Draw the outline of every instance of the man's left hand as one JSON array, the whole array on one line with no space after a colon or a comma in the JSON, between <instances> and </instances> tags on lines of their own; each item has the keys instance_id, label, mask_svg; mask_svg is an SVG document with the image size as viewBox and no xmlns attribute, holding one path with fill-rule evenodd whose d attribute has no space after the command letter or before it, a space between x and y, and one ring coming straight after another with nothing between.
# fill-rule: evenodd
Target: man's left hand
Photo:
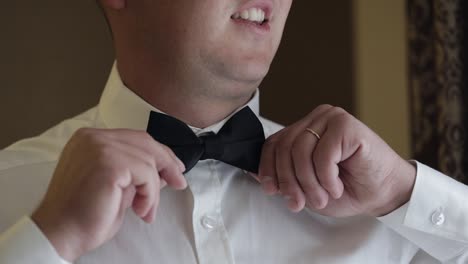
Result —
<instances>
[{"instance_id":1,"label":"man's left hand","mask_svg":"<svg viewBox=\"0 0 468 264\"><path fill-rule=\"evenodd\" d=\"M381 216L389 213L409 201L413 188L416 176L416 168L397 154L377 135L361 122L342 109L328 105L323 105L318 107L304 118L268 138L263 148L258 178L261 182L265 192L272 195L279 193L287 199L289 209L295 212L300 211L306 206L324 215L338 217L352 216L364 214L376 216Z\"/></svg>"}]
</instances>

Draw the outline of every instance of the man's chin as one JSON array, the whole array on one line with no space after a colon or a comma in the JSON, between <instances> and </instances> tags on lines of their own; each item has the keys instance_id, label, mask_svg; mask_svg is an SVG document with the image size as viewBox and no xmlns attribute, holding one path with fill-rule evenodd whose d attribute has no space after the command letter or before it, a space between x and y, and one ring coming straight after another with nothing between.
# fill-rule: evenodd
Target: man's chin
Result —
<instances>
[{"instance_id":1,"label":"man's chin","mask_svg":"<svg viewBox=\"0 0 468 264\"><path fill-rule=\"evenodd\" d=\"M245 66L241 66L235 71L234 78L241 82L243 82L253 84L260 84L260 82L264 79L267 74L269 70L269 66L261 65L243 65Z\"/></svg>"}]
</instances>

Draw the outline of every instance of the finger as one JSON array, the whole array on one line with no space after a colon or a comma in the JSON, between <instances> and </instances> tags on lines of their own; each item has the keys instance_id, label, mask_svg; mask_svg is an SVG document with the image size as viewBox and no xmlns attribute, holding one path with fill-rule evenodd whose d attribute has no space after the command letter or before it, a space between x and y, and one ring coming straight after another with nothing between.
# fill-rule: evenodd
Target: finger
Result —
<instances>
[{"instance_id":1,"label":"finger","mask_svg":"<svg viewBox=\"0 0 468 264\"><path fill-rule=\"evenodd\" d=\"M157 212L157 208L159 207L160 196L160 192L158 191L157 190L155 197L155 198L151 207L147 212L145 215L141 216L142 220L148 223L152 223L155 220ZM134 210L136 210L135 208L134 206Z\"/></svg>"},{"instance_id":2,"label":"finger","mask_svg":"<svg viewBox=\"0 0 468 264\"><path fill-rule=\"evenodd\" d=\"M137 215L141 217L142 220L148 223L149 223L153 222L156 217L156 213L159 206L160 193L159 190L155 191L155 195L151 205L150 208L140 215L138 212L141 205L140 203L144 203L141 199L140 201L140 196L136 196L134 201L133 202L133 209Z\"/></svg>"},{"instance_id":3,"label":"finger","mask_svg":"<svg viewBox=\"0 0 468 264\"><path fill-rule=\"evenodd\" d=\"M175 154L169 147L163 144L160 145L166 150L166 151L173 159L179 166L181 172L185 172L186 168L184 164Z\"/></svg>"},{"instance_id":4,"label":"finger","mask_svg":"<svg viewBox=\"0 0 468 264\"><path fill-rule=\"evenodd\" d=\"M167 184L169 186L178 190L187 188L187 183L185 178L182 173L186 169L180 166L179 162L177 162L178 159L168 147L155 141L151 143L152 147L151 149L155 163L156 169L160 176Z\"/></svg>"},{"instance_id":5,"label":"finger","mask_svg":"<svg viewBox=\"0 0 468 264\"><path fill-rule=\"evenodd\" d=\"M306 120L297 122L291 126L287 129L283 129L268 138L263 147L262 152L260 166L259 170L258 179L262 184L263 191L270 195L276 194L280 189L278 183L276 171L276 159L275 148L276 142L281 138L284 133L289 133L290 138L294 138L301 133L306 129L311 119L315 118L321 114L329 110L333 106L327 105L321 105L311 112Z\"/></svg>"},{"instance_id":6,"label":"finger","mask_svg":"<svg viewBox=\"0 0 468 264\"><path fill-rule=\"evenodd\" d=\"M315 120L326 114L335 107L328 105L321 105L316 108L304 118L299 121L298 121L282 131L280 132L285 132L287 129L288 137L289 138L293 140L297 138L298 136L302 135L304 131L308 128L309 128L311 123Z\"/></svg>"},{"instance_id":7,"label":"finger","mask_svg":"<svg viewBox=\"0 0 468 264\"><path fill-rule=\"evenodd\" d=\"M159 206L160 196L160 190L167 186L167 183L162 177L158 176L159 180L159 190L156 190L156 194L155 199L151 208L146 215L142 218L145 222L150 223L154 222L155 218L156 220L157 210Z\"/></svg>"},{"instance_id":8,"label":"finger","mask_svg":"<svg viewBox=\"0 0 468 264\"><path fill-rule=\"evenodd\" d=\"M146 156L151 156L155 155L155 149L163 147L173 160L179 166L181 171L185 171L185 166L181 160L176 156L170 148L158 142L151 137L148 133L144 131L140 131L125 129L114 129L109 131L108 135L106 132L106 135L116 141L126 144L144 152Z\"/></svg>"},{"instance_id":9,"label":"finger","mask_svg":"<svg viewBox=\"0 0 468 264\"><path fill-rule=\"evenodd\" d=\"M182 173L185 169L185 167L181 161L177 158L170 148L152 139L148 134L137 131L132 131L122 130L120 140L115 145L120 148L120 150L132 155L138 157L142 160L152 164L159 173L160 177L168 177L164 179L164 183L161 188L167 185L175 189L184 189L187 185L186 180Z\"/></svg>"},{"instance_id":10,"label":"finger","mask_svg":"<svg viewBox=\"0 0 468 264\"><path fill-rule=\"evenodd\" d=\"M122 191L122 196L118 219L122 219L127 209L131 207L136 193L136 190L134 186L129 186L131 187L124 188Z\"/></svg>"},{"instance_id":11,"label":"finger","mask_svg":"<svg viewBox=\"0 0 468 264\"><path fill-rule=\"evenodd\" d=\"M339 164L341 160L341 142L337 141L340 139L333 138L330 134L326 134L319 143L314 154L313 159L317 174L319 180L321 185L327 190L334 199L338 199L342 196L344 188L344 184L339 177L340 173Z\"/></svg>"},{"instance_id":12,"label":"finger","mask_svg":"<svg viewBox=\"0 0 468 264\"><path fill-rule=\"evenodd\" d=\"M145 222L150 223L151 223L155 220L156 216L156 211L157 213L158 204L157 206L156 204L152 206L147 215L142 218Z\"/></svg>"},{"instance_id":13,"label":"finger","mask_svg":"<svg viewBox=\"0 0 468 264\"><path fill-rule=\"evenodd\" d=\"M307 202L317 209L322 209L327 206L328 198L328 192L320 185L315 172L314 164L312 160L314 150L319 140L313 135L307 132L303 132L296 140L293 145L292 152L293 161L297 179L301 188L305 194Z\"/></svg>"},{"instance_id":14,"label":"finger","mask_svg":"<svg viewBox=\"0 0 468 264\"><path fill-rule=\"evenodd\" d=\"M132 178L132 183L135 187L136 193L133 201L132 206L136 214L143 218L147 215L158 199L159 195L160 184L158 172L152 167L142 163L138 164L135 163L134 167L131 168Z\"/></svg>"},{"instance_id":15,"label":"finger","mask_svg":"<svg viewBox=\"0 0 468 264\"><path fill-rule=\"evenodd\" d=\"M275 150L276 166L278 181L279 186L281 194L288 200L288 207L292 212L297 212L303 209L305 205L305 197L302 189L297 181L296 176L295 170L292 159L291 146L288 139L283 139L278 142Z\"/></svg>"},{"instance_id":16,"label":"finger","mask_svg":"<svg viewBox=\"0 0 468 264\"><path fill-rule=\"evenodd\" d=\"M313 127L322 135L313 154L313 161L317 177L321 185L335 200L342 196L344 188L344 184L340 178L340 171L339 164L342 160L342 149L343 133L341 128L336 127L328 129L328 127L334 118L343 114L342 110L337 110L333 112L330 112L327 116L314 122Z\"/></svg>"},{"instance_id":17,"label":"finger","mask_svg":"<svg viewBox=\"0 0 468 264\"><path fill-rule=\"evenodd\" d=\"M130 194L128 190L134 189L133 200L131 204L136 214L142 217L147 214L154 202L156 193L159 192L159 176L153 165L150 163L146 162L131 152L126 153L114 144L115 151L117 154L112 157L113 167L109 174L116 178L115 183L122 189L121 208L126 206L128 202L126 199L128 199Z\"/></svg>"},{"instance_id":18,"label":"finger","mask_svg":"<svg viewBox=\"0 0 468 264\"><path fill-rule=\"evenodd\" d=\"M164 167L159 169L159 174L161 177L161 179L165 181L168 186L174 189L178 190L182 190L187 188L187 183L185 178L178 168L176 168L173 166L167 166L169 167Z\"/></svg>"},{"instance_id":19,"label":"finger","mask_svg":"<svg viewBox=\"0 0 468 264\"><path fill-rule=\"evenodd\" d=\"M262 185L262 188L265 193L269 195L275 195L279 190L277 180L276 169L275 150L274 145L275 147L275 138L274 136L267 139L263 147L260 161L258 178Z\"/></svg>"}]
</instances>

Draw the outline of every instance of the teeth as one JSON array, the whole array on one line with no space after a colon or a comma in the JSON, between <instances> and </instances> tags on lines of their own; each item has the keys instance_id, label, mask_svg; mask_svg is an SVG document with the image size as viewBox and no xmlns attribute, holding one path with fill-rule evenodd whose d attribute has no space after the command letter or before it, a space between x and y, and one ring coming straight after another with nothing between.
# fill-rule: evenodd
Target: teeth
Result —
<instances>
[{"instance_id":1,"label":"teeth","mask_svg":"<svg viewBox=\"0 0 468 264\"><path fill-rule=\"evenodd\" d=\"M244 10L243 12L242 10L241 17L242 19L249 20L250 18L249 19L250 12L248 10Z\"/></svg>"},{"instance_id":2,"label":"teeth","mask_svg":"<svg viewBox=\"0 0 468 264\"><path fill-rule=\"evenodd\" d=\"M265 19L265 12L262 10L258 8L250 8L250 9L235 13L232 17L235 19L241 19L248 20L254 22L262 23Z\"/></svg>"}]
</instances>

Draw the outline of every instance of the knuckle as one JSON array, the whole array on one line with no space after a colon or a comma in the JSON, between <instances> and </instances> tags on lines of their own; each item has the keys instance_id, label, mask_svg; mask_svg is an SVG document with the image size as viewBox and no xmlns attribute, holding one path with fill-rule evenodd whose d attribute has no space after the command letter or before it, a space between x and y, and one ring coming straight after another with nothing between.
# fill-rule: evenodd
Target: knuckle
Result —
<instances>
[{"instance_id":1,"label":"knuckle","mask_svg":"<svg viewBox=\"0 0 468 264\"><path fill-rule=\"evenodd\" d=\"M141 166L142 166L148 171L154 171L154 170L156 167L155 160L148 157L144 157L146 158L141 159Z\"/></svg>"},{"instance_id":2,"label":"knuckle","mask_svg":"<svg viewBox=\"0 0 468 264\"><path fill-rule=\"evenodd\" d=\"M70 141L87 141L93 137L92 134L92 132L90 128L78 128L80 129L76 130L72 137Z\"/></svg>"},{"instance_id":3,"label":"knuckle","mask_svg":"<svg viewBox=\"0 0 468 264\"><path fill-rule=\"evenodd\" d=\"M274 146L280 139L280 134L276 133L267 138L266 142L265 140L265 145L268 146Z\"/></svg>"},{"instance_id":4,"label":"knuckle","mask_svg":"<svg viewBox=\"0 0 468 264\"><path fill-rule=\"evenodd\" d=\"M173 176L178 174L178 168L177 164L174 163L176 162L171 162L171 160L165 157L164 158L160 158L157 160L156 161L155 165L155 169L161 173L167 176L173 177Z\"/></svg>"},{"instance_id":5,"label":"knuckle","mask_svg":"<svg viewBox=\"0 0 468 264\"><path fill-rule=\"evenodd\" d=\"M163 150L167 152L166 153L170 155L174 153L173 152L171 148L163 144L160 144Z\"/></svg>"},{"instance_id":6,"label":"knuckle","mask_svg":"<svg viewBox=\"0 0 468 264\"><path fill-rule=\"evenodd\" d=\"M99 147L106 144L106 142L105 137L104 137L100 134L98 129L88 128L79 128L75 133L70 141L73 141L78 147L81 146L85 146L90 147L88 146L96 147L100 148Z\"/></svg>"},{"instance_id":7,"label":"knuckle","mask_svg":"<svg viewBox=\"0 0 468 264\"><path fill-rule=\"evenodd\" d=\"M341 125L341 126L345 128L349 128L354 126L354 119L351 115L343 113L336 116L336 122Z\"/></svg>"},{"instance_id":8,"label":"knuckle","mask_svg":"<svg viewBox=\"0 0 468 264\"><path fill-rule=\"evenodd\" d=\"M332 109L334 113L339 114L348 114L348 112L346 110L341 107L338 107L336 106L331 108L334 108Z\"/></svg>"},{"instance_id":9,"label":"knuckle","mask_svg":"<svg viewBox=\"0 0 468 264\"><path fill-rule=\"evenodd\" d=\"M122 175L123 170L118 168L114 166L105 166L102 168L105 173L103 173L103 177L105 181L109 184L113 186L117 184L120 182Z\"/></svg>"},{"instance_id":10,"label":"knuckle","mask_svg":"<svg viewBox=\"0 0 468 264\"><path fill-rule=\"evenodd\" d=\"M168 152L166 151L171 149L167 146L159 142L155 141L156 145L156 148L160 154L162 153L166 154Z\"/></svg>"},{"instance_id":11,"label":"knuckle","mask_svg":"<svg viewBox=\"0 0 468 264\"><path fill-rule=\"evenodd\" d=\"M315 109L315 111L322 111L333 108L335 106L328 104L322 104L318 106Z\"/></svg>"},{"instance_id":12,"label":"knuckle","mask_svg":"<svg viewBox=\"0 0 468 264\"><path fill-rule=\"evenodd\" d=\"M169 153L167 151L166 146L160 143L156 142L157 144L155 148L155 159L157 163L167 163L170 159Z\"/></svg>"},{"instance_id":13,"label":"knuckle","mask_svg":"<svg viewBox=\"0 0 468 264\"><path fill-rule=\"evenodd\" d=\"M269 136L266 141L271 143L272 144L276 144L276 142L280 141L285 133L287 133L288 129L289 128L284 128Z\"/></svg>"},{"instance_id":14,"label":"knuckle","mask_svg":"<svg viewBox=\"0 0 468 264\"><path fill-rule=\"evenodd\" d=\"M169 162L166 167L166 169L169 175L171 176L175 176L179 175L179 169L178 165L174 162Z\"/></svg>"}]
</instances>

